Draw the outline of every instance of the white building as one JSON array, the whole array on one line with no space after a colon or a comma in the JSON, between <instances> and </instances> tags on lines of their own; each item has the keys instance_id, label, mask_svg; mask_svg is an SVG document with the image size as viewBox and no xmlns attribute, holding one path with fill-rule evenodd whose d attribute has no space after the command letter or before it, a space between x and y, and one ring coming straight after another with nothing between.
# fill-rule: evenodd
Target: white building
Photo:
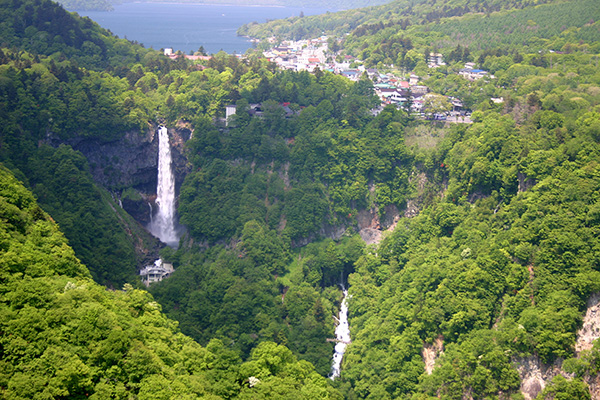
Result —
<instances>
[{"instance_id":1,"label":"white building","mask_svg":"<svg viewBox=\"0 0 600 400\"><path fill-rule=\"evenodd\" d=\"M488 72L480 69L472 69L464 68L459 71L459 74L469 80L473 81L487 76L493 79L493 75L488 75Z\"/></svg>"},{"instance_id":2,"label":"white building","mask_svg":"<svg viewBox=\"0 0 600 400\"><path fill-rule=\"evenodd\" d=\"M430 53L429 58L428 67L431 68L436 68L440 66L446 65L443 59L443 55L440 53Z\"/></svg>"},{"instance_id":3,"label":"white building","mask_svg":"<svg viewBox=\"0 0 600 400\"><path fill-rule=\"evenodd\" d=\"M160 281L170 276L174 271L173 265L168 263L163 263L162 258L155 261L154 265L150 265L143 268L139 273L141 277L143 283L148 287L151 283Z\"/></svg>"},{"instance_id":4,"label":"white building","mask_svg":"<svg viewBox=\"0 0 600 400\"><path fill-rule=\"evenodd\" d=\"M225 116L226 125L228 125L230 121L230 117L236 114L237 110L237 109L236 105L227 105L225 106L226 118Z\"/></svg>"}]
</instances>

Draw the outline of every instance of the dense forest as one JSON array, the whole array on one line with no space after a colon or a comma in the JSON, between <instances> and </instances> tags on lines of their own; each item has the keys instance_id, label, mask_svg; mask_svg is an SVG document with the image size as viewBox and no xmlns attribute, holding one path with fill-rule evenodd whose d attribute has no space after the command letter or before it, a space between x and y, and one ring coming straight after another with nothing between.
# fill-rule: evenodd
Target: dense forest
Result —
<instances>
[{"instance_id":1,"label":"dense forest","mask_svg":"<svg viewBox=\"0 0 600 400\"><path fill-rule=\"evenodd\" d=\"M582 353L574 350L589 297L600 290L600 69L600 11L591 0L534 2L514 1L395 2L385 6L245 27L242 32L260 37L270 30L284 39L330 34L339 56L351 55L384 71L417 73L433 94L457 96L472 113L472 125L423 120L391 104L375 113L380 102L366 73L356 83L327 71L281 71L252 50L242 59L219 52L201 65L181 58L173 60L112 34L46 0L7 0L0 3L0 253L0 397L5 398L225 398L390 399L531 398L523 384L534 365L549 372L534 395L541 399L592 398L600 389L595 382L600 366L600 342ZM186 232L177 248L162 247L121 207L119 200L142 198L141 187L123 184L120 160L105 156L100 183L97 166L74 148L82 142L102 145L151 136L160 125L194 132L184 145L185 175L179 188L178 213ZM342 297L340 286L349 287L351 337L339 379L329 380L336 314ZM172 277L144 288L136 273L160 249L160 257L176 266ZM495 78L470 81L455 73L469 61L492 73ZM433 50L443 54L448 65L429 70L425 57ZM367 245L360 235L364 228L380 232L382 241ZM225 106L233 103L238 111L224 125ZM259 104L261 117L251 115Z\"/></svg>"},{"instance_id":2,"label":"dense forest","mask_svg":"<svg viewBox=\"0 0 600 400\"><path fill-rule=\"evenodd\" d=\"M37 204L33 195L18 182L5 168L0 170L1 226L1 310L2 348L1 371L2 399L60 398L112 398L167 399L173 396L191 398L271 398L279 394L307 398L340 398L325 378L317 374L308 362L300 361L286 348L272 342L265 342L255 348L246 362L241 363L237 353L217 339L211 340L205 348L178 332L177 323L168 319L160 312L161 307L147 292L126 284L120 291L109 291L92 280L88 271L79 261L55 223Z\"/></svg>"},{"instance_id":3,"label":"dense forest","mask_svg":"<svg viewBox=\"0 0 600 400\"><path fill-rule=\"evenodd\" d=\"M361 36L368 32L375 33L387 27L397 27L403 30L412 25L427 25L433 22L436 23L443 19L472 14L490 13L505 10L525 9L537 5L548 3L548 1L516 0L509 1L501 0L474 1L468 0L398 0L383 5L339 12L300 18L296 17L280 20L271 21L266 24L249 23L243 26L238 30L238 34L264 39L272 36L283 39L290 39L297 40L317 37L323 34L341 36L351 33ZM559 2L553 1L554 7Z\"/></svg>"}]
</instances>

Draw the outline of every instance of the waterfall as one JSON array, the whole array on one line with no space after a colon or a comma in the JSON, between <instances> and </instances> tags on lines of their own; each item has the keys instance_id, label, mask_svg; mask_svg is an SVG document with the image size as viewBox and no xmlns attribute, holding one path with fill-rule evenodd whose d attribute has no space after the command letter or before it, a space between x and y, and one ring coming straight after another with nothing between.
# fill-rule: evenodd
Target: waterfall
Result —
<instances>
[{"instance_id":1,"label":"waterfall","mask_svg":"<svg viewBox=\"0 0 600 400\"><path fill-rule=\"evenodd\" d=\"M150 233L165 243L172 247L177 246L179 238L175 226L175 183L171 163L172 165L171 152L167 127L161 126L158 131L159 135L158 169L157 192L156 204L159 208L148 226Z\"/></svg>"},{"instance_id":2,"label":"waterfall","mask_svg":"<svg viewBox=\"0 0 600 400\"><path fill-rule=\"evenodd\" d=\"M332 362L332 365L330 377L333 380L340 376L341 366L342 361L347 345L351 342L349 325L348 320L348 306L347 301L349 296L347 290L343 289L344 296L341 304L338 321L338 324L335 330L337 344L336 344Z\"/></svg>"}]
</instances>

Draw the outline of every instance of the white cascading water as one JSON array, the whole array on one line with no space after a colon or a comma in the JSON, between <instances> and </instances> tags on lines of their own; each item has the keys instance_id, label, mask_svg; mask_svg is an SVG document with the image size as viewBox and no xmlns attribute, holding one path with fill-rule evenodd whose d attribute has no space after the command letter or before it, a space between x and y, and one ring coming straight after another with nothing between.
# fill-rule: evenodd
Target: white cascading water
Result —
<instances>
[{"instance_id":1,"label":"white cascading water","mask_svg":"<svg viewBox=\"0 0 600 400\"><path fill-rule=\"evenodd\" d=\"M348 297L348 292L345 288L343 291L344 296L340 308L338 324L335 330L337 343L336 344L332 362L332 367L330 377L333 380L340 376L341 366L342 361L347 345L351 342L349 325L348 320L348 305L347 301Z\"/></svg>"},{"instance_id":2,"label":"white cascading water","mask_svg":"<svg viewBox=\"0 0 600 400\"><path fill-rule=\"evenodd\" d=\"M156 214L152 219L149 225L149 231L163 242L171 246L176 246L179 240L175 225L175 183L171 163L172 165L171 152L167 127L161 126L158 131L159 137L158 170L157 193L156 204L158 207Z\"/></svg>"}]
</instances>

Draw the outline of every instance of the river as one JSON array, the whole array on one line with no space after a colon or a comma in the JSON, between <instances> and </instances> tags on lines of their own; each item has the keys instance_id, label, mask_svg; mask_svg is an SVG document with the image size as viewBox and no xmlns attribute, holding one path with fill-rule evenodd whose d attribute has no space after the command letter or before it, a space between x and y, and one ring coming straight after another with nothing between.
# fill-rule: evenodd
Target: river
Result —
<instances>
[{"instance_id":1,"label":"river","mask_svg":"<svg viewBox=\"0 0 600 400\"><path fill-rule=\"evenodd\" d=\"M336 9L328 9L324 2L323 8L311 8L252 6L239 6L171 3L139 3L126 3L114 6L114 11L80 11L80 15L89 17L103 27L122 37L136 41L154 49L171 48L185 52L196 51L201 45L208 53L216 53L222 50L228 53L243 53L253 45L247 38L237 36L236 32L241 25L252 22L264 23L268 20L299 16L301 12L306 16L327 13Z\"/></svg>"}]
</instances>

